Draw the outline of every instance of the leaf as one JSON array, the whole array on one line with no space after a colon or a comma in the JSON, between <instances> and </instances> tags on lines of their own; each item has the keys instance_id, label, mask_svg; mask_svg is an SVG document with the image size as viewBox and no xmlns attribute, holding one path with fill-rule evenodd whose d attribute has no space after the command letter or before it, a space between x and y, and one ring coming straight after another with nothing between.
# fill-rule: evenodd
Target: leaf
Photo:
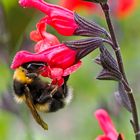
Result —
<instances>
[{"instance_id":1,"label":"leaf","mask_svg":"<svg viewBox=\"0 0 140 140\"><path fill-rule=\"evenodd\" d=\"M101 27L96 23L92 21L88 21L88 20L80 16L76 13L74 13L74 16L75 20L79 27L77 28L74 34L76 35L92 37L98 37L104 35L108 37L109 39L110 37L110 36L108 32L103 28Z\"/></svg>"},{"instance_id":2,"label":"leaf","mask_svg":"<svg viewBox=\"0 0 140 140\"><path fill-rule=\"evenodd\" d=\"M120 81L118 87L118 92L115 93L115 97L118 103L123 106L130 112L132 111L131 106L127 93L126 93L123 85Z\"/></svg>"}]
</instances>

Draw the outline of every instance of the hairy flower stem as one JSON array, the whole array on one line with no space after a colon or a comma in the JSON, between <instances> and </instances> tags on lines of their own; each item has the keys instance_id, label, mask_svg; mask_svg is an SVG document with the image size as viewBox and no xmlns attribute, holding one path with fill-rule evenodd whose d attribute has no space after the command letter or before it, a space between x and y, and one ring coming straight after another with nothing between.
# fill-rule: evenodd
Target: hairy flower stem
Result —
<instances>
[{"instance_id":1,"label":"hairy flower stem","mask_svg":"<svg viewBox=\"0 0 140 140\"><path fill-rule=\"evenodd\" d=\"M133 95L132 90L130 87L128 82L126 76L124 69L121 53L119 46L117 42L117 41L114 30L111 20L110 16L109 7L107 3L102 3L100 4L102 8L105 15L106 20L110 33L113 45L114 45L113 49L114 49L116 56L119 68L121 73L123 77L123 78L122 82L124 86L130 102L132 110L132 115L133 119L132 124L133 130L134 128L135 136L136 140L140 140L140 130L139 126L138 117L136 105L135 100Z\"/></svg>"}]
</instances>

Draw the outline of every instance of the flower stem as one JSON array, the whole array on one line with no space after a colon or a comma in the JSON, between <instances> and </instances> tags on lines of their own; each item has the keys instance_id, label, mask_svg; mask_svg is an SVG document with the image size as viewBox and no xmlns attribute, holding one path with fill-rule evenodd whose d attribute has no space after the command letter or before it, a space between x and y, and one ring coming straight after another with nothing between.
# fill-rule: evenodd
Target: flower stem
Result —
<instances>
[{"instance_id":1,"label":"flower stem","mask_svg":"<svg viewBox=\"0 0 140 140\"><path fill-rule=\"evenodd\" d=\"M140 140L140 131L138 119L138 115L135 101L132 91L132 90L129 85L124 69L123 62L121 54L120 48L117 41L114 30L112 22L110 16L109 7L107 3L102 3L100 4L105 15L106 20L110 33L113 45L113 48L115 52L119 68L121 73L123 77L122 83L123 81L123 83L127 94L131 105L132 111L133 122L132 120L133 125L132 126L134 130L136 140Z\"/></svg>"}]
</instances>

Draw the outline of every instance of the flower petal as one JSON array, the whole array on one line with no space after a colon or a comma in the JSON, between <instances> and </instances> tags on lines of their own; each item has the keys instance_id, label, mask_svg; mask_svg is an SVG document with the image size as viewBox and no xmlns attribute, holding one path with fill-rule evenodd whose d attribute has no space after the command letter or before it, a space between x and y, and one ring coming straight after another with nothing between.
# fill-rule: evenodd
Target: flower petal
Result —
<instances>
[{"instance_id":1,"label":"flower petal","mask_svg":"<svg viewBox=\"0 0 140 140\"><path fill-rule=\"evenodd\" d=\"M44 39L40 41L38 41L34 48L35 52L38 52L36 53L43 51L56 45L60 44L57 38L54 36L48 33L46 33L46 36L48 36Z\"/></svg>"},{"instance_id":2,"label":"flower petal","mask_svg":"<svg viewBox=\"0 0 140 140\"><path fill-rule=\"evenodd\" d=\"M15 56L11 65L11 68L14 69L18 68L20 66L25 63L30 62L36 61L37 62L47 62L44 58L44 56L42 55L35 54L25 51L22 51L18 52Z\"/></svg>"},{"instance_id":3,"label":"flower petal","mask_svg":"<svg viewBox=\"0 0 140 140\"><path fill-rule=\"evenodd\" d=\"M77 51L72 50L67 47L63 44L59 44L59 45L52 46L47 49L45 49L45 50L38 53L32 53L25 51L21 51L16 54L14 58L12 63L11 68L14 69L20 66L25 63L30 62L42 62L46 63L52 68L57 68L55 67L65 69L69 67L74 64L76 60L75 59Z\"/></svg>"},{"instance_id":4,"label":"flower petal","mask_svg":"<svg viewBox=\"0 0 140 140\"><path fill-rule=\"evenodd\" d=\"M30 35L30 39L36 42L41 41L39 40L45 39L44 33L46 32L46 25L48 25L44 22L44 18L45 20L46 18L47 17L43 18L39 21L36 25L37 30L31 32Z\"/></svg>"},{"instance_id":5,"label":"flower petal","mask_svg":"<svg viewBox=\"0 0 140 140\"><path fill-rule=\"evenodd\" d=\"M59 68L50 68L50 78L54 79L57 78L55 79L60 79L62 77L63 73L63 69Z\"/></svg>"},{"instance_id":6,"label":"flower petal","mask_svg":"<svg viewBox=\"0 0 140 140\"><path fill-rule=\"evenodd\" d=\"M65 76L69 75L74 72L81 66L82 62L80 60L79 62L74 65L73 65L68 68L64 70L63 76Z\"/></svg>"},{"instance_id":7,"label":"flower petal","mask_svg":"<svg viewBox=\"0 0 140 140\"><path fill-rule=\"evenodd\" d=\"M48 66L44 69L46 70L42 72L41 75L45 77L50 77L48 78L52 79L52 83L51 84L55 85L62 86L62 85L64 82L64 80L62 76L63 76L63 74L64 70L60 68L51 68Z\"/></svg>"},{"instance_id":8,"label":"flower petal","mask_svg":"<svg viewBox=\"0 0 140 140\"><path fill-rule=\"evenodd\" d=\"M64 50L60 49L56 49L55 52L53 52L49 54L48 55L48 64L52 67L60 67L64 69L65 69L74 64L76 60L74 59L76 59L76 55L77 51L72 50L66 47L64 48L62 49Z\"/></svg>"},{"instance_id":9,"label":"flower petal","mask_svg":"<svg viewBox=\"0 0 140 140\"><path fill-rule=\"evenodd\" d=\"M110 138L112 140L117 140L118 136L118 134L110 118L108 114L105 110L101 109L100 109L95 112L95 116L97 119L102 130L104 131L105 135L106 136Z\"/></svg>"},{"instance_id":10,"label":"flower petal","mask_svg":"<svg viewBox=\"0 0 140 140\"><path fill-rule=\"evenodd\" d=\"M108 137L103 135L99 136L95 139L98 140L112 140Z\"/></svg>"}]
</instances>

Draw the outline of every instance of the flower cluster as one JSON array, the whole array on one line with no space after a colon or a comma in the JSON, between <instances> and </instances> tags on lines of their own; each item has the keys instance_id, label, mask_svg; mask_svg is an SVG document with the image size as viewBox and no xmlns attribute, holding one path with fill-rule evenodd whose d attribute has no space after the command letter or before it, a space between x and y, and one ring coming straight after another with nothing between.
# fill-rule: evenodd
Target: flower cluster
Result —
<instances>
[{"instance_id":1,"label":"flower cluster","mask_svg":"<svg viewBox=\"0 0 140 140\"><path fill-rule=\"evenodd\" d=\"M46 23L42 20L37 23L37 30L31 32L30 34L30 38L36 42L36 43L34 47L35 53L33 53L26 51L19 51L14 58L14 59L11 66L12 69L15 69L26 63L33 62L42 62L46 63L46 67L45 67L43 72L41 73L44 77L48 77L52 79L52 84L56 84L60 86L63 84L63 77L69 75L80 67L81 63L80 61L75 61L77 52L65 46L65 44L60 44L59 40L53 35L45 31L46 29Z\"/></svg>"},{"instance_id":2,"label":"flower cluster","mask_svg":"<svg viewBox=\"0 0 140 140\"><path fill-rule=\"evenodd\" d=\"M41 0L19 0L19 4L24 7L32 7L37 9L45 13L47 15L41 19L37 24L36 27L37 29L31 32L30 35L31 40L35 41L36 43L34 47L34 53L29 52L24 50L22 51L17 52L17 53L14 58L11 67L13 69L15 69L21 66L26 63L35 62L42 62L46 64L46 65L41 74L43 76L52 79L52 84L60 86L64 83L64 77L69 75L74 72L80 67L81 63L80 59L82 58L91 52L98 47L98 46L103 40L99 38L94 39L90 39L80 40L81 45L81 49L80 46L77 50L69 47L68 48L69 44L60 43L56 36L46 32L47 25L50 25L56 29L61 35L70 36L76 34L79 30L82 34L83 35L87 36L88 34L86 25L85 27L82 22L84 21L84 24L87 24L84 19L78 18L78 15L67 9L55 5L49 4ZM97 34L95 35L96 30L92 33L91 31L96 29L94 29L90 30L89 31L89 36L97 36L100 34L104 33L106 34L105 30L101 29L95 24L93 27L96 25ZM70 44L79 44L79 42L70 42ZM81 29L85 29L84 30L81 32ZM93 46L88 46L91 45Z\"/></svg>"},{"instance_id":3,"label":"flower cluster","mask_svg":"<svg viewBox=\"0 0 140 140\"><path fill-rule=\"evenodd\" d=\"M42 62L46 63L46 68L44 68L44 70L41 74L46 77L48 77L52 79L52 84L55 84L60 86L62 85L64 81L63 77L69 75L80 67L81 63L80 61L75 61L76 56L77 52L68 48L64 44L60 44L59 40L55 36L51 34L46 32L46 28L48 24L52 25L60 33L64 35L71 35L74 31L74 30L77 26L75 22L74 23L73 13L70 11L66 9L49 4L39 0L20 0L19 2L21 6L26 7L33 7L38 9L47 14L47 16L43 18L36 24L37 30L31 32L30 35L31 40L35 41L36 43L35 48L34 46L35 53L33 53L26 51L19 51L14 58L14 59L11 66L12 69L15 69L26 63L34 61L35 62ZM69 26L70 23L73 26Z\"/></svg>"}]
</instances>

